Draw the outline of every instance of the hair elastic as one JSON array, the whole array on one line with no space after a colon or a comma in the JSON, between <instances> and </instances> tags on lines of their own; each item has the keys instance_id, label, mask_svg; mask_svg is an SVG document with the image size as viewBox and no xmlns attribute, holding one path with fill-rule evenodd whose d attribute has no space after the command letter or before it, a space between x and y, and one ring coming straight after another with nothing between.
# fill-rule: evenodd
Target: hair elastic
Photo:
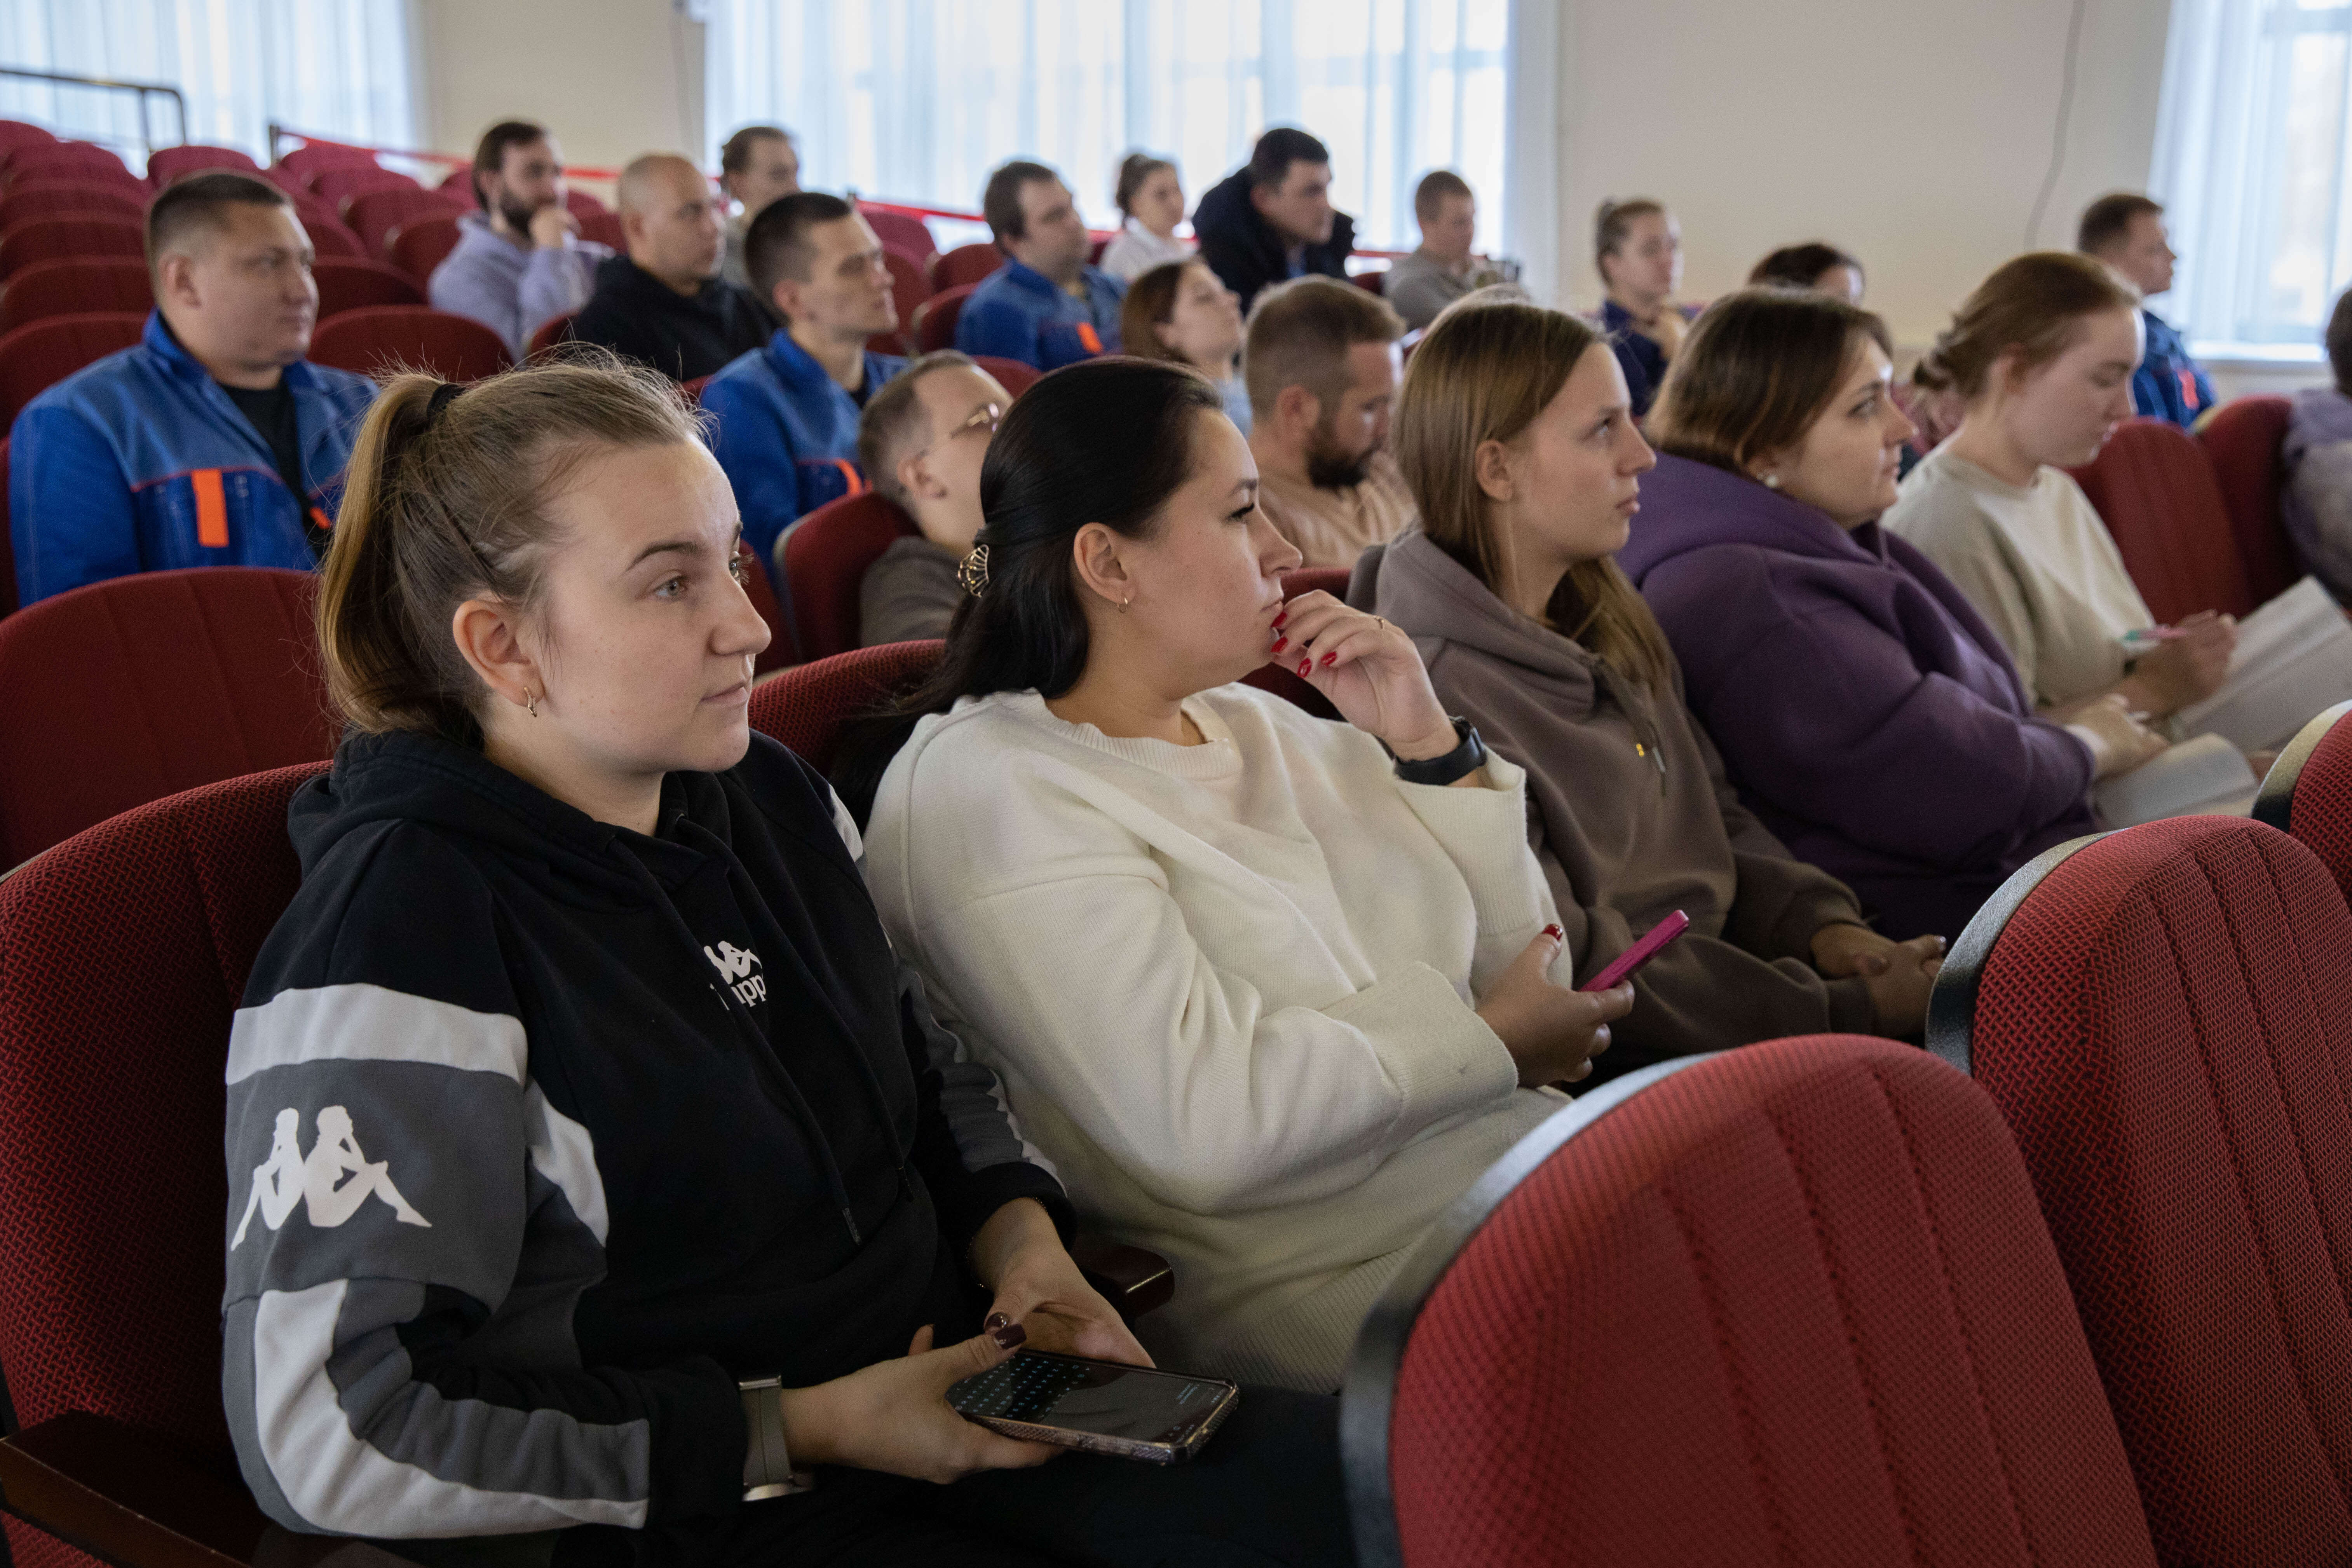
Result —
<instances>
[{"instance_id":1,"label":"hair elastic","mask_svg":"<svg viewBox=\"0 0 2352 1568\"><path fill-rule=\"evenodd\" d=\"M431 397L426 409L425 426L428 430L439 420L448 404L466 389L461 384L445 383L436 387Z\"/></svg>"}]
</instances>

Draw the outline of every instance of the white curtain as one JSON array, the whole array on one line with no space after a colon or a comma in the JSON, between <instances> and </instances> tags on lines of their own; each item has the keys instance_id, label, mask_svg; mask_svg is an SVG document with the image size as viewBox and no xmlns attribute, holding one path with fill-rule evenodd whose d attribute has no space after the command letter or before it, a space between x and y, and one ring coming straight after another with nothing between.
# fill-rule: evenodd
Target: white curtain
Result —
<instances>
[{"instance_id":1,"label":"white curtain","mask_svg":"<svg viewBox=\"0 0 2352 1568\"><path fill-rule=\"evenodd\" d=\"M272 122L392 147L415 145L413 0L0 0L0 66L166 84L180 89L186 101L185 142L235 146L267 163L266 126ZM0 118L33 121L62 134L108 142L139 163L144 152L137 98L131 94L0 77ZM158 147L184 140L169 100L150 97L148 134Z\"/></svg>"},{"instance_id":2,"label":"white curtain","mask_svg":"<svg viewBox=\"0 0 2352 1568\"><path fill-rule=\"evenodd\" d=\"M1060 168L1091 225L1115 226L1112 185L1118 159L1138 148L1176 158L1191 200L1239 165L1268 124L1300 124L1331 147L1336 203L1356 217L1360 247L1406 249L1416 244L1411 192L1423 173L1452 166L1481 195L1480 248L1508 253L1517 241L1506 195L1506 140L1514 83L1508 58L1513 0L707 0L706 117L713 167L719 144L744 122L774 121L796 132L806 184L887 199L975 210L989 169L1013 156L1030 156Z\"/></svg>"},{"instance_id":3,"label":"white curtain","mask_svg":"<svg viewBox=\"0 0 2352 1568\"><path fill-rule=\"evenodd\" d=\"M2300 355L2313 354L2336 297L2352 279L2352 202L2347 202L2348 111L2352 105L2352 6L2338 0L2174 0L2150 191L2167 205L2173 246L2183 256L2169 300L2158 305L2199 343Z\"/></svg>"}]
</instances>

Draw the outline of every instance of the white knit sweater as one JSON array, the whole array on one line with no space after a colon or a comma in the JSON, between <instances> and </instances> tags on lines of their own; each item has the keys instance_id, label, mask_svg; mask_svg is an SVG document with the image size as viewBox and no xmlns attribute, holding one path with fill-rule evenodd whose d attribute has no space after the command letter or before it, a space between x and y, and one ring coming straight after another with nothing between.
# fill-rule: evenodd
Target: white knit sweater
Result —
<instances>
[{"instance_id":1,"label":"white knit sweater","mask_svg":"<svg viewBox=\"0 0 2352 1568\"><path fill-rule=\"evenodd\" d=\"M1508 1146L1564 1103L1558 1094L1517 1089L1514 1062L1471 1002L1555 913L1527 838L1522 772L1493 757L1482 789L1404 785L1372 737L1238 684L1186 701L1205 744L1118 739L1055 719L1034 691L970 700L919 723L882 782L866 841L869 880L891 938L928 980L940 1014L1003 1079L1013 1106L1090 1224L1170 1258L1177 1299L1139 1325L1148 1347L1169 1366L1312 1389L1336 1389L1360 1321L1412 1244Z\"/></svg>"}]
</instances>

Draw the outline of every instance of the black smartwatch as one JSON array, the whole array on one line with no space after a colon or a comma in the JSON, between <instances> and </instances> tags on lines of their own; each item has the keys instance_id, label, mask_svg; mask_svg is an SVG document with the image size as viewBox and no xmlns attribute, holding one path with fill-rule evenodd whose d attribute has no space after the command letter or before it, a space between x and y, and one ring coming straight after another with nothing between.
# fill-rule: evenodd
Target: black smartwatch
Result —
<instances>
[{"instance_id":1,"label":"black smartwatch","mask_svg":"<svg viewBox=\"0 0 2352 1568\"><path fill-rule=\"evenodd\" d=\"M1397 777L1403 783L1440 786L1451 784L1484 766L1488 754L1475 728L1463 716L1450 717L1459 742L1452 751L1437 757L1415 761L1398 760L1391 750Z\"/></svg>"}]
</instances>

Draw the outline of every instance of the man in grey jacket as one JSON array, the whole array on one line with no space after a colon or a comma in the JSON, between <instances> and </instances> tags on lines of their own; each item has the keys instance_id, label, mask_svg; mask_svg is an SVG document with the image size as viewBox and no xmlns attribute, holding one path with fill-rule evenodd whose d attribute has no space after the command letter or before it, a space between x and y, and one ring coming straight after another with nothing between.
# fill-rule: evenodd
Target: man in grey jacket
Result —
<instances>
[{"instance_id":1,"label":"man in grey jacket","mask_svg":"<svg viewBox=\"0 0 2352 1568\"><path fill-rule=\"evenodd\" d=\"M595 268L614 254L609 247L579 238L577 221L568 210L561 149L544 127L520 121L496 123L481 137L474 160L471 180L481 211L459 216L459 243L435 270L427 286L432 307L478 321L497 332L518 361L527 353L530 337L547 321L579 311L593 292Z\"/></svg>"}]
</instances>

